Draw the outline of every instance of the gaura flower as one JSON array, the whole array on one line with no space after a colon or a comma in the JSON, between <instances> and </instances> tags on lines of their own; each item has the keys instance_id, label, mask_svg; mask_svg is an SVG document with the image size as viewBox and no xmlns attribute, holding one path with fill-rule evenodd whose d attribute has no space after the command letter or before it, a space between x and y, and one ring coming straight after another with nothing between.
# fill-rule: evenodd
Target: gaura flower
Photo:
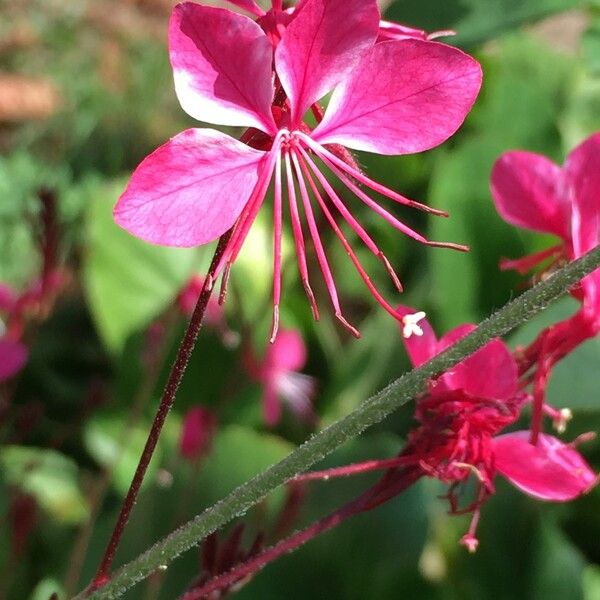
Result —
<instances>
[{"instance_id":1,"label":"gaura flower","mask_svg":"<svg viewBox=\"0 0 600 600\"><path fill-rule=\"evenodd\" d=\"M197 461L209 452L217 429L217 417L212 411L205 407L201 406L195 406L187 411L184 417L179 442L179 451L182 457L190 461Z\"/></svg>"},{"instance_id":2,"label":"gaura flower","mask_svg":"<svg viewBox=\"0 0 600 600\"><path fill-rule=\"evenodd\" d=\"M371 282L336 222L336 212L384 264L400 288L399 281L381 250L354 217L329 180L334 177L396 229L427 245L453 247L457 245L431 242L414 231L373 200L363 187L402 205L442 214L385 188L339 158L332 145L388 155L422 152L443 142L459 128L475 100L481 84L481 67L472 57L446 45L415 39L377 43L380 15L374 0L305 0L294 10L294 18L283 28L276 49L262 28L248 17L225 10L186 2L175 6L170 24L169 43L177 95L184 110L195 118L212 123L255 128L263 133L255 137L252 148L214 129L188 129L153 152L137 168L114 210L116 222L133 234L151 243L175 246L194 246L211 242L233 227L233 233L217 271L226 280L273 179L274 263L272 341L277 333L281 292L281 257L283 198L287 200L301 278L316 319L319 313L309 281L302 214L314 247L336 317L355 335L359 333L343 317L333 276L320 236L315 210L318 205L374 297L392 316L396 314ZM303 120L308 109L333 89L333 94L322 120L312 132ZM235 2L249 9L253 2Z\"/></svg>"},{"instance_id":3,"label":"gaura flower","mask_svg":"<svg viewBox=\"0 0 600 600\"><path fill-rule=\"evenodd\" d=\"M553 264L562 260L575 260L598 245L600 230L600 133L595 133L571 152L562 168L542 155L523 151L513 151L503 154L494 165L491 178L491 188L496 208L503 219L516 226L557 236L561 243L540 253L517 260L504 261L501 266L525 273L548 259L553 259ZM600 332L600 270L584 278L572 294L582 302L583 316L595 333Z\"/></svg>"},{"instance_id":4,"label":"gaura flower","mask_svg":"<svg viewBox=\"0 0 600 600\"><path fill-rule=\"evenodd\" d=\"M307 350L303 338L297 330L282 329L273 343L268 345L262 360L258 361L250 354L246 355L246 365L251 376L263 385L262 401L264 422L269 426L275 426L281 417L281 404L282 400L299 416L308 422L314 418L311 400L315 390L315 382L312 377L300 372L306 364L307 358Z\"/></svg>"},{"instance_id":5,"label":"gaura flower","mask_svg":"<svg viewBox=\"0 0 600 600\"><path fill-rule=\"evenodd\" d=\"M519 418L522 407L531 397L519 389L518 366L508 347L499 339L495 339L430 384L429 392L417 401L416 419L421 423L409 436L407 445L398 462L404 466L419 465L426 475L435 477L450 485L448 498L452 512L459 512L456 489L474 474L479 487L475 500L465 510L474 512L473 523L461 542L472 551L476 549L477 541L475 536L481 505L494 491L493 480L498 473L525 493L540 500L559 502L572 500L591 489L597 482L597 477L574 447L565 444L553 436L541 434L535 444L531 443L529 430L497 435ZM420 333L403 331L403 339L413 367L419 366L472 331L474 325L461 325L438 340L424 315L419 321ZM404 322L416 313L412 308L401 306L398 310ZM557 411L548 406L550 415Z\"/></svg>"},{"instance_id":6,"label":"gaura flower","mask_svg":"<svg viewBox=\"0 0 600 600\"><path fill-rule=\"evenodd\" d=\"M491 180L491 188L496 208L503 219L516 226L557 236L561 242L546 250L521 259L501 261L501 268L514 269L523 274L546 261L551 263L545 267L548 271L560 262L575 260L598 245L600 229L600 133L595 133L571 152L562 168L543 156L526 151L513 151L503 154L494 165ZM536 440L540 430L540 424L546 386L553 366L584 341L600 333L600 271L596 270L581 281L571 292L581 303L581 309L573 316L548 328L520 356L520 372L525 373L534 366L534 411L532 421L532 440Z\"/></svg>"}]
</instances>

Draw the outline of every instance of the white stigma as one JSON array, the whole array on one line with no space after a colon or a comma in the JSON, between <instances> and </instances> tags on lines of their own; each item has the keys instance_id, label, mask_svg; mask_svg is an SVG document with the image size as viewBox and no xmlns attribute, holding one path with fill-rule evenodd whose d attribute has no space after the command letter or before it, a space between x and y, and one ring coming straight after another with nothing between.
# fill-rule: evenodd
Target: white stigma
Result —
<instances>
[{"instance_id":1,"label":"white stigma","mask_svg":"<svg viewBox=\"0 0 600 600\"><path fill-rule=\"evenodd\" d=\"M420 321L426 317L426 313L423 311L418 311L420 312L405 315L401 320L403 325L402 334L405 339L409 339L413 335L420 337L424 335L423 329L418 325L419 321Z\"/></svg>"}]
</instances>

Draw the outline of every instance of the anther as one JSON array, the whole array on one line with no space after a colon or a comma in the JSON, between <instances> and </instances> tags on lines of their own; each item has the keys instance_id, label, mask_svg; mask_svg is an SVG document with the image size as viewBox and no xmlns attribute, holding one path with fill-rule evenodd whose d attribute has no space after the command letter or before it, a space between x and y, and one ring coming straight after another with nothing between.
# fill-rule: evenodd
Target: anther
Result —
<instances>
[{"instance_id":1,"label":"anther","mask_svg":"<svg viewBox=\"0 0 600 600\"><path fill-rule=\"evenodd\" d=\"M341 313L337 312L336 311L335 316L353 336L357 339L361 337L361 335L359 331L347 321Z\"/></svg>"},{"instance_id":2,"label":"anther","mask_svg":"<svg viewBox=\"0 0 600 600\"><path fill-rule=\"evenodd\" d=\"M413 335L420 337L424 335L423 329L417 324L426 317L426 313L423 311L418 311L420 312L405 315L401 319L403 326L402 334L405 339L409 339Z\"/></svg>"}]
</instances>

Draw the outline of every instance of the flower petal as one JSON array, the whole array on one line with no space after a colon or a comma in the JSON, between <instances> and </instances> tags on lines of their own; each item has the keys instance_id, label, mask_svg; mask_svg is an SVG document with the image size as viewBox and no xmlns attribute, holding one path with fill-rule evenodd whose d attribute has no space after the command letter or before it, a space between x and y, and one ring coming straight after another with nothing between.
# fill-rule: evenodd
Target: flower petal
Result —
<instances>
[{"instance_id":1,"label":"flower petal","mask_svg":"<svg viewBox=\"0 0 600 600\"><path fill-rule=\"evenodd\" d=\"M280 330L273 343L267 347L265 359L265 369L276 371L297 371L303 368L306 363L307 357L307 350L303 339L299 332L295 330Z\"/></svg>"},{"instance_id":2,"label":"flower petal","mask_svg":"<svg viewBox=\"0 0 600 600\"><path fill-rule=\"evenodd\" d=\"M442 379L450 389L460 389L473 396L489 399L507 400L513 397L517 391L518 383L518 368L515 360L505 343L499 339L494 339L443 375ZM449 332L441 338L438 347L439 353L474 330L476 326L469 324L460 326Z\"/></svg>"},{"instance_id":3,"label":"flower petal","mask_svg":"<svg viewBox=\"0 0 600 600\"><path fill-rule=\"evenodd\" d=\"M375 42L378 33L379 13L375 0L307 0L294 13L294 18L285 31L275 53L276 71L292 105L292 127L297 126L310 105L334 88L356 65L362 56Z\"/></svg>"},{"instance_id":4,"label":"flower petal","mask_svg":"<svg viewBox=\"0 0 600 600\"><path fill-rule=\"evenodd\" d=\"M586 140L571 152L566 162L564 170L566 187L572 194L572 214L571 231L573 247L573 258L579 257L595 247L599 243L600 223L600 132ZM585 294L585 305L588 310L597 311L600 306L600 273L596 272L581 281Z\"/></svg>"},{"instance_id":5,"label":"flower petal","mask_svg":"<svg viewBox=\"0 0 600 600\"><path fill-rule=\"evenodd\" d=\"M276 128L271 112L271 103L273 95L271 75L272 55L272 46L259 25L247 17L224 9L185 2L174 7L169 26L169 45L176 92L182 108L191 116L199 120L217 124L256 127L267 133L274 133Z\"/></svg>"},{"instance_id":6,"label":"flower petal","mask_svg":"<svg viewBox=\"0 0 600 600\"><path fill-rule=\"evenodd\" d=\"M542 232L555 234L565 240L570 240L570 208L560 194L562 176L560 168L544 156L524 151L512 151L504 154L496 162L493 168L491 178L491 189L497 211L504 220L516 226Z\"/></svg>"},{"instance_id":7,"label":"flower petal","mask_svg":"<svg viewBox=\"0 0 600 600\"><path fill-rule=\"evenodd\" d=\"M19 342L7 339L0 339L0 383L14 376L25 366L28 356L27 348L23 344Z\"/></svg>"},{"instance_id":8,"label":"flower petal","mask_svg":"<svg viewBox=\"0 0 600 600\"><path fill-rule=\"evenodd\" d=\"M379 42L334 92L323 120L311 136L321 144L336 143L355 149L391 155L420 152L438 145L455 133L472 107L481 86L481 67L474 59L459 50L443 44L417 40Z\"/></svg>"},{"instance_id":9,"label":"flower petal","mask_svg":"<svg viewBox=\"0 0 600 600\"><path fill-rule=\"evenodd\" d=\"M148 156L135 170L125 191L119 199L114 210L115 222L134 235L151 243L171 246L188 247L203 244L216 239L232 226L248 200L258 179L258 174L264 153L250 148L231 137L212 129L189 129L179 134Z\"/></svg>"},{"instance_id":10,"label":"flower petal","mask_svg":"<svg viewBox=\"0 0 600 600\"><path fill-rule=\"evenodd\" d=\"M420 335L413 335L405 336L402 330L403 326L401 324L401 331L403 342L410 360L413 367L419 367L433 357L437 352L437 338L430 324L426 318L423 318L418 321L418 325L424 334ZM413 315L419 313L416 309L403 305L399 305L396 310L397 314L401 317L408 315Z\"/></svg>"},{"instance_id":11,"label":"flower petal","mask_svg":"<svg viewBox=\"0 0 600 600\"><path fill-rule=\"evenodd\" d=\"M542 433L536 446L529 443L530 431L519 431L494 438L492 442L497 470L524 493L542 500L561 502L572 500L589 491L597 482L597 477L583 458L573 447L563 444L559 439Z\"/></svg>"}]
</instances>

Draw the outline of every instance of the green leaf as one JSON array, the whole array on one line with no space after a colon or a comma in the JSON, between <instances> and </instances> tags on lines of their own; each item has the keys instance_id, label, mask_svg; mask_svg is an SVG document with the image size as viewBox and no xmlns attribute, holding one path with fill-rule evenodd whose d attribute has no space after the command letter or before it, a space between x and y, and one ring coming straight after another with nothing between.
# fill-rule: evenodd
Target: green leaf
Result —
<instances>
[{"instance_id":1,"label":"green leaf","mask_svg":"<svg viewBox=\"0 0 600 600\"><path fill-rule=\"evenodd\" d=\"M517 28L525 23L530 23L556 13L583 6L582 0L496 0L492 2L483 2L479 0L436 0L422 3L418 0L403 0L392 5L387 14L390 19L432 31L451 29L457 31L457 36L450 40L462 46L472 46L493 38L507 31Z\"/></svg>"},{"instance_id":2,"label":"green leaf","mask_svg":"<svg viewBox=\"0 0 600 600\"><path fill-rule=\"evenodd\" d=\"M583 600L582 579L585 563L581 554L558 528L548 521L544 521L539 531L534 557L531 600L578 600Z\"/></svg>"},{"instance_id":3,"label":"green leaf","mask_svg":"<svg viewBox=\"0 0 600 600\"><path fill-rule=\"evenodd\" d=\"M39 504L53 519L62 524L75 524L84 520L88 514L88 507L77 482L78 470L75 462L56 451L38 448L14 446L5 446L0 448L0 460L3 476L8 484L13 485L34 497Z\"/></svg>"},{"instance_id":4,"label":"green leaf","mask_svg":"<svg viewBox=\"0 0 600 600\"><path fill-rule=\"evenodd\" d=\"M600 600L600 567L597 565L590 565L584 569L583 576L583 588L584 600Z\"/></svg>"},{"instance_id":5,"label":"green leaf","mask_svg":"<svg viewBox=\"0 0 600 600\"><path fill-rule=\"evenodd\" d=\"M199 479L199 488L204 490L203 499L208 502L214 502L248 479L253 477L264 469L285 457L293 448L292 444L276 436L258 432L234 424L221 430L215 438L213 450L203 469Z\"/></svg>"},{"instance_id":6,"label":"green leaf","mask_svg":"<svg viewBox=\"0 0 600 600\"><path fill-rule=\"evenodd\" d=\"M55 597L58 600L65 598L65 593L60 583L54 578L50 577L46 577L37 583L31 595L29 600L48 600Z\"/></svg>"},{"instance_id":7,"label":"green leaf","mask_svg":"<svg viewBox=\"0 0 600 600\"><path fill-rule=\"evenodd\" d=\"M580 72L572 87L564 114L559 122L564 141L564 149L566 153L594 132L600 129L600 78L591 76ZM598 35L600 49L600 31Z\"/></svg>"},{"instance_id":8,"label":"green leaf","mask_svg":"<svg viewBox=\"0 0 600 600\"><path fill-rule=\"evenodd\" d=\"M86 217L88 245L84 266L84 282L92 313L102 338L109 349L117 353L121 350L128 336L144 327L173 301L180 288L198 265L198 250L167 248L150 245L132 236L117 226L112 219L112 207L124 187L123 181L116 181L108 185L99 185L90 199Z\"/></svg>"}]
</instances>

